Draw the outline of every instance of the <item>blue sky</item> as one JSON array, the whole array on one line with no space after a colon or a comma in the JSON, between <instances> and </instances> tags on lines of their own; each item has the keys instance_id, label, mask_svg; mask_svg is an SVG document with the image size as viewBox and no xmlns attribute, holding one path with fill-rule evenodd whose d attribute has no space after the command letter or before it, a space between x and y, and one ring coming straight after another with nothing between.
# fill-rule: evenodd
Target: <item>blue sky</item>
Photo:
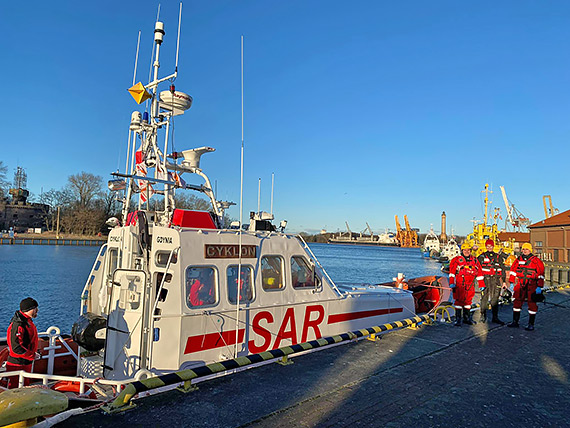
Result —
<instances>
[{"instance_id":1,"label":"blue sky","mask_svg":"<svg viewBox=\"0 0 570 428\"><path fill-rule=\"evenodd\" d=\"M258 178L262 178L262 209L270 211L271 173L275 173L274 210L277 220L288 219L290 231L338 230L348 221L353 231L363 230L367 221L375 231L394 227L394 216L407 214L413 227L439 230L441 212L446 210L448 222L459 235L469 233L473 218L482 218L482 191L486 182L493 188L492 201L504 211L499 186L504 185L513 204L534 222L543 219L542 195L549 194L560 211L570 208L568 181L570 97L569 83L570 5L567 1L504 1L500 2L416 1L398 2L376 1L243 1L184 1L179 72L176 87L194 97L193 108L176 120L176 151L206 145L218 150L202 158L203 169L217 185L219 198L238 202L241 132L240 69L240 35L245 37L245 172L244 213L257 209ZM3 121L0 158L9 168L9 177L18 164L27 170L29 188L34 194L63 186L70 175L84 170L110 179L109 173L124 166L130 113L138 107L125 89L131 86L138 30L142 30L138 79L147 82L157 1L13 2L2 5L4 95L0 110ZM161 3L161 17L167 34L161 53L161 76L173 72L179 2ZM228 214L240 217L235 206Z\"/></svg>"}]
</instances>

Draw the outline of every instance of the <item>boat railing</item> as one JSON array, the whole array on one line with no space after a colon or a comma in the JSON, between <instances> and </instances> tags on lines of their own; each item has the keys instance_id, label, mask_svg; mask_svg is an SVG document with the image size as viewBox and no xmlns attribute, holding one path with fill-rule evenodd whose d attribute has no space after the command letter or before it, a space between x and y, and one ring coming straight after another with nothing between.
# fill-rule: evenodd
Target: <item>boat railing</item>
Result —
<instances>
[{"instance_id":1,"label":"boat railing","mask_svg":"<svg viewBox=\"0 0 570 428\"><path fill-rule=\"evenodd\" d=\"M82 395L85 391L85 386L97 383L116 387L128 383L128 381L113 381L101 379L89 378L83 378L71 376L54 375L55 359L60 357L71 356L79 363L79 357L67 343L61 335L60 329L55 326L51 326L44 332L38 333L39 338L48 335L49 345L42 350L47 351L47 355L43 355L39 358L47 360L47 374L37 373L31 373L20 371L0 372L0 379L18 375L19 377L19 387L23 386L26 379L40 380L45 387L49 382L58 381L67 381L78 382L80 387L79 392ZM57 350L62 348L61 344L68 352L55 353ZM61 345L58 345L58 340Z\"/></svg>"},{"instance_id":2,"label":"boat railing","mask_svg":"<svg viewBox=\"0 0 570 428\"><path fill-rule=\"evenodd\" d=\"M80 297L80 316L83 315L89 296L90 288L94 281L96 276L96 272L103 267L103 257L105 253L107 248L107 244L105 242L101 247L96 258L96 261L91 270Z\"/></svg>"},{"instance_id":3,"label":"boat railing","mask_svg":"<svg viewBox=\"0 0 570 428\"><path fill-rule=\"evenodd\" d=\"M61 332L59 328L55 326L51 326L44 332L39 332L38 334L39 338L48 336L49 345L43 348L42 351L47 351L47 355L43 355L38 359L43 359L47 360L47 370L48 374L53 374L56 357L72 356L77 361L79 361L79 357L67 343L61 335ZM55 354L57 349L61 349L61 346L57 345L58 340L68 351ZM0 337L0 343L8 342L6 337Z\"/></svg>"},{"instance_id":4,"label":"boat railing","mask_svg":"<svg viewBox=\"0 0 570 428\"><path fill-rule=\"evenodd\" d=\"M106 385L111 387L116 391L120 391L121 387L133 381L133 379L129 379L121 381L117 381L100 378L83 378L75 376L67 376L48 374L34 373L30 373L19 370L20 371L0 372L0 379L15 376L19 376L19 388L24 387L25 379L36 380L40 380L43 386L48 386L49 382L65 381L77 383L79 384L79 394L85 394L87 386L100 385Z\"/></svg>"},{"instance_id":5,"label":"boat railing","mask_svg":"<svg viewBox=\"0 0 570 428\"><path fill-rule=\"evenodd\" d=\"M41 359L47 359L47 370L48 374L53 374L54 367L55 361L56 356L61 357L70 355L73 356L76 361L79 362L79 357L61 336L61 332L59 328L55 326L50 326L45 333L41 333L38 335L48 335L49 345L48 347L44 347L43 349L48 351L48 355L42 355ZM58 340L67 350L67 352L56 354L56 350L62 348L56 344Z\"/></svg>"},{"instance_id":6,"label":"boat railing","mask_svg":"<svg viewBox=\"0 0 570 428\"><path fill-rule=\"evenodd\" d=\"M301 235L297 235L304 247L309 253L314 262L316 263L332 286L340 296L341 295L345 293L342 293L323 266L321 264L315 255Z\"/></svg>"}]
</instances>

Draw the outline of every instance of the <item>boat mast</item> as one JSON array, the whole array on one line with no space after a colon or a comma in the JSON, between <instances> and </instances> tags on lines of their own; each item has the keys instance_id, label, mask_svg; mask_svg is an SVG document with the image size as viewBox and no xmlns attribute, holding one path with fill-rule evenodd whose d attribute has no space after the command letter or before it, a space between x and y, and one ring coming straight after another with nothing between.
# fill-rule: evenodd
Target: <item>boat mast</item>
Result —
<instances>
[{"instance_id":1,"label":"boat mast","mask_svg":"<svg viewBox=\"0 0 570 428\"><path fill-rule=\"evenodd\" d=\"M485 194L485 198L484 200L485 206L484 223L485 227L487 226L488 216L488 192L489 194L488 188L488 184L485 184L485 191L484 189Z\"/></svg>"},{"instance_id":2,"label":"boat mast","mask_svg":"<svg viewBox=\"0 0 570 428\"><path fill-rule=\"evenodd\" d=\"M270 212L272 216L273 214L273 206L274 188L274 171L272 174L271 197Z\"/></svg>"},{"instance_id":3,"label":"boat mast","mask_svg":"<svg viewBox=\"0 0 570 428\"><path fill-rule=\"evenodd\" d=\"M243 186L244 164L244 82L243 63L244 39L242 34L241 39L241 153L240 176L240 208L239 231L239 241L238 276L236 287L237 298L236 299L236 335L234 352L234 356L237 357L238 351L239 327L240 292L241 280L242 250L243 218Z\"/></svg>"}]
</instances>

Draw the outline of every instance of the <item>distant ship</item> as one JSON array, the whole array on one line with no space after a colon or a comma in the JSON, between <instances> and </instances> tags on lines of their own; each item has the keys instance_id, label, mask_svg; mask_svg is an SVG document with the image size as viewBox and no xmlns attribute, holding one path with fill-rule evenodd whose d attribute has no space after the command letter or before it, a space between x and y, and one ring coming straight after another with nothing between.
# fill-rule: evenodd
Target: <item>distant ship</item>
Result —
<instances>
[{"instance_id":1,"label":"distant ship","mask_svg":"<svg viewBox=\"0 0 570 428\"><path fill-rule=\"evenodd\" d=\"M387 230L383 233L375 235L372 231L368 223L366 223L369 234L365 234L361 233L357 234L351 231L347 222L346 221L347 232L339 232L337 236L333 235L328 241L330 243L341 244L364 245L387 246L398 246L400 245L397 239L396 234Z\"/></svg>"}]
</instances>

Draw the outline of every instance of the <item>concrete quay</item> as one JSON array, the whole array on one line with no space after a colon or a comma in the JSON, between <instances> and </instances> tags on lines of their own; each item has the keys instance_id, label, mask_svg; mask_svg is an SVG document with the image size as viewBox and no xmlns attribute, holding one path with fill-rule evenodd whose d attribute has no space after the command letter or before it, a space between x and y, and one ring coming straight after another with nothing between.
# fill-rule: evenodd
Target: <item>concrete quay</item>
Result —
<instances>
[{"instance_id":1,"label":"concrete quay","mask_svg":"<svg viewBox=\"0 0 570 428\"><path fill-rule=\"evenodd\" d=\"M145 427L187 426L198 427L411 427L478 427L499 426L503 428L524 426L549 427L570 427L570 329L567 324L570 305L570 289L547 293L547 304L539 304L535 331L528 332L524 330L528 317L525 304L521 319L521 328L515 329L488 323L458 327L445 323L425 325L416 330L406 329L388 333L375 342L365 340L294 358L294 364L284 366L272 364L199 384L199 390L185 394L174 391L138 400L134 409L116 415L104 415L99 411L72 418L57 426L74 427L140 426ZM511 306L501 307L500 316L504 321L512 320Z\"/></svg>"}]
</instances>

